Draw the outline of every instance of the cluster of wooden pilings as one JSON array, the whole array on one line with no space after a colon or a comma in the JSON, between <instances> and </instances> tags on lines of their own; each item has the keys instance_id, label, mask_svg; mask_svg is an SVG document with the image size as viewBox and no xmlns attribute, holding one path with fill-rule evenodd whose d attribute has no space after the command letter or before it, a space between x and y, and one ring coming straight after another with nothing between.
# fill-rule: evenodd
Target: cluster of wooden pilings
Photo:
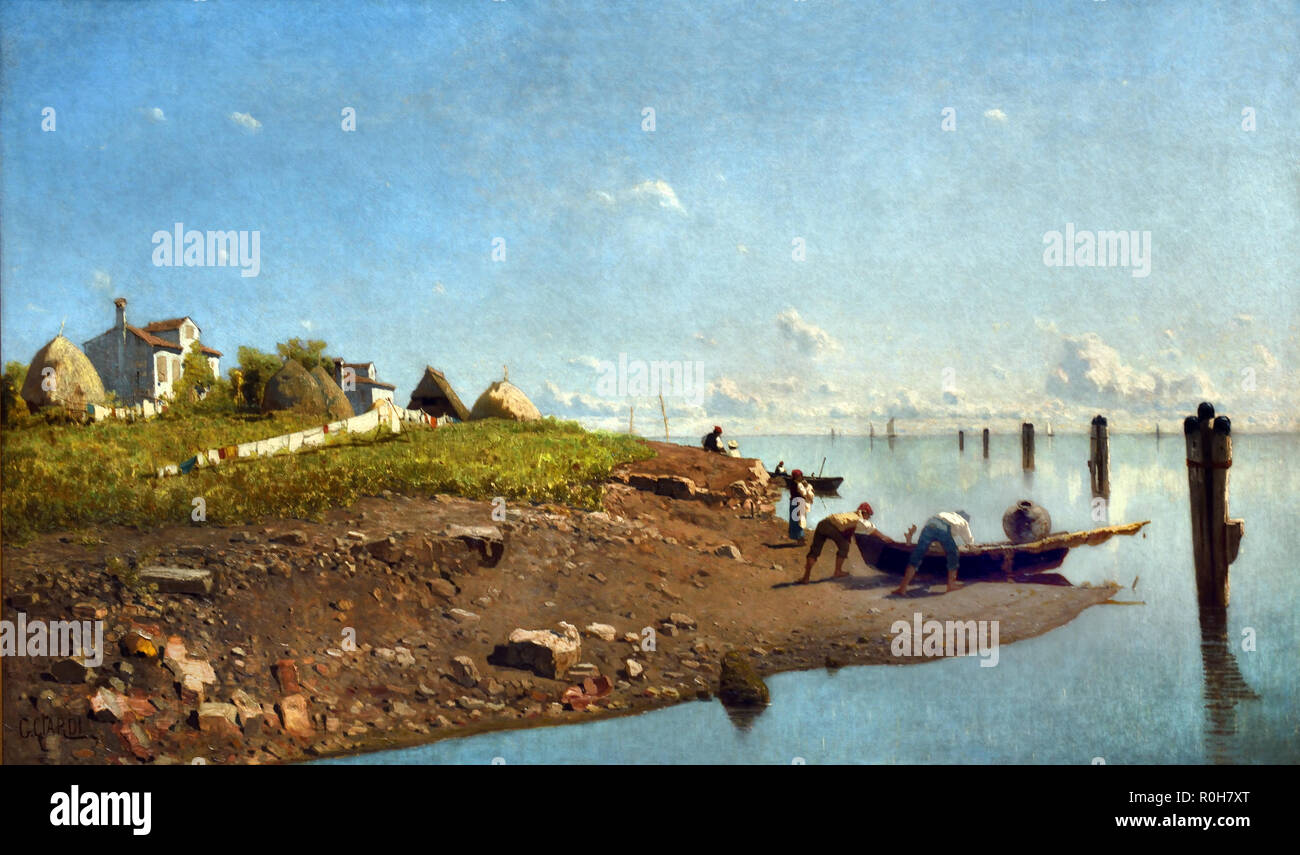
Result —
<instances>
[{"instance_id":1,"label":"cluster of wooden pilings","mask_svg":"<svg viewBox=\"0 0 1300 855\"><path fill-rule=\"evenodd\" d=\"M1226 416L1216 416L1212 404L1201 403L1196 415L1189 415L1184 422L1192 531L1198 598L1202 606L1227 607L1229 595L1228 566L1235 560L1244 531L1244 521L1228 518L1228 470L1232 464L1231 422Z\"/></svg>"}]
</instances>

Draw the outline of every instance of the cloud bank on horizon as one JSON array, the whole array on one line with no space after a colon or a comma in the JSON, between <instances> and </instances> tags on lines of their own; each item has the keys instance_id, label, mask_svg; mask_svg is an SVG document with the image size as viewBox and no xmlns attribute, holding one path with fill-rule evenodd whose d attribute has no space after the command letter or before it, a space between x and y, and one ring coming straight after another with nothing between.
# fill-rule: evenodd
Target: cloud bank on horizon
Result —
<instances>
[{"instance_id":1,"label":"cloud bank on horizon","mask_svg":"<svg viewBox=\"0 0 1300 855\"><path fill-rule=\"evenodd\" d=\"M897 12L889 4L673 2L642 8L576 1L535 8L489 2L439 10L355 1L296 15L287 3L114 4L15 1L0 7L7 61L0 83L0 230L0 346L5 360L26 360L64 324L78 344L112 325L114 296L125 296L133 322L190 314L229 368L240 344L268 350L293 335L326 339L331 353L377 364L380 376L408 395L427 363L442 369L467 401L508 368L543 411L607 428L656 432L660 391L675 434L693 437L715 422L735 433L863 432L893 416L914 433L1045 421L1079 431L1100 411L1121 431L1173 423L1207 399L1246 430L1299 430L1300 164L1291 145L1300 135L1296 15L1287 3L1233 9L1086 3L995 8L969 1ZM261 260L254 277L230 267L153 266L151 235L180 221L197 229L258 230ZM1076 235L1057 263L1044 263L1045 235ZM1149 234L1149 275L1135 278L1136 236Z\"/></svg>"}]
</instances>

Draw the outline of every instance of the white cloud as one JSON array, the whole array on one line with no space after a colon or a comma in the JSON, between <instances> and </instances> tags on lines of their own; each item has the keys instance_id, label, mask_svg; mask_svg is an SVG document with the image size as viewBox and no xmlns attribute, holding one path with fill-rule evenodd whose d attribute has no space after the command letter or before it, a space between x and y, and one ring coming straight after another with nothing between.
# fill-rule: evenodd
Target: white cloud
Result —
<instances>
[{"instance_id":1,"label":"white cloud","mask_svg":"<svg viewBox=\"0 0 1300 855\"><path fill-rule=\"evenodd\" d=\"M144 113L148 120L155 123L162 123L166 121L166 117L163 110L158 107L154 107L150 108L145 108Z\"/></svg>"},{"instance_id":2,"label":"white cloud","mask_svg":"<svg viewBox=\"0 0 1300 855\"><path fill-rule=\"evenodd\" d=\"M648 198L652 200L657 200L661 207L672 209L682 213L686 213L671 185L661 179L652 181L647 180L631 188L631 194L636 197Z\"/></svg>"},{"instance_id":3,"label":"white cloud","mask_svg":"<svg viewBox=\"0 0 1300 855\"><path fill-rule=\"evenodd\" d=\"M1005 112L999 108L995 108L984 111L984 117L1000 122L1007 122L1007 116Z\"/></svg>"},{"instance_id":4,"label":"white cloud","mask_svg":"<svg viewBox=\"0 0 1300 855\"><path fill-rule=\"evenodd\" d=\"M433 288L434 293L441 295L447 293L444 284L439 280L434 283Z\"/></svg>"},{"instance_id":5,"label":"white cloud","mask_svg":"<svg viewBox=\"0 0 1300 855\"><path fill-rule=\"evenodd\" d=\"M1131 364L1113 347L1107 344L1095 333L1061 336L1062 354L1059 364L1047 376L1047 391L1067 401L1094 407L1116 407L1139 411L1175 408L1180 410L1192 408L1201 400L1214 397L1213 384L1203 370L1190 368L1137 367Z\"/></svg>"},{"instance_id":6,"label":"white cloud","mask_svg":"<svg viewBox=\"0 0 1300 855\"><path fill-rule=\"evenodd\" d=\"M234 112L229 115L230 120L252 132L260 131L262 123L247 113Z\"/></svg>"},{"instance_id":7,"label":"white cloud","mask_svg":"<svg viewBox=\"0 0 1300 855\"><path fill-rule=\"evenodd\" d=\"M794 308L788 308L776 316L776 324L786 338L803 352L816 356L841 349L840 344L826 331L804 320Z\"/></svg>"},{"instance_id":8,"label":"white cloud","mask_svg":"<svg viewBox=\"0 0 1300 855\"><path fill-rule=\"evenodd\" d=\"M107 293L112 290L112 278L107 272L97 269L92 272L92 287L99 291Z\"/></svg>"},{"instance_id":9,"label":"white cloud","mask_svg":"<svg viewBox=\"0 0 1300 855\"><path fill-rule=\"evenodd\" d=\"M601 361L590 355L581 355L567 360L567 364L587 368L594 370L600 370Z\"/></svg>"},{"instance_id":10,"label":"white cloud","mask_svg":"<svg viewBox=\"0 0 1300 855\"><path fill-rule=\"evenodd\" d=\"M305 329L309 331L312 330L314 325L312 321L307 319L300 320L300 325Z\"/></svg>"},{"instance_id":11,"label":"white cloud","mask_svg":"<svg viewBox=\"0 0 1300 855\"><path fill-rule=\"evenodd\" d=\"M743 254L749 254L750 250L746 245L742 243L738 243L736 247L738 253Z\"/></svg>"}]
</instances>

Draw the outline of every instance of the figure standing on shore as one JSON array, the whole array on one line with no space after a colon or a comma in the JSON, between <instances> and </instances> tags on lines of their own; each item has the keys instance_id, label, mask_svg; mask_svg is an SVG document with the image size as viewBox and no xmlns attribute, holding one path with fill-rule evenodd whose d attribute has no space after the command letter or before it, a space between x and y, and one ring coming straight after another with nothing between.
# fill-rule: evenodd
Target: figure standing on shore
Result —
<instances>
[{"instance_id":1,"label":"figure standing on shore","mask_svg":"<svg viewBox=\"0 0 1300 855\"><path fill-rule=\"evenodd\" d=\"M789 537L797 542L802 543L805 537L807 512L815 496L812 486L803 477L802 470L794 469L789 480Z\"/></svg>"},{"instance_id":2,"label":"figure standing on shore","mask_svg":"<svg viewBox=\"0 0 1300 855\"><path fill-rule=\"evenodd\" d=\"M778 462L773 474L777 476L785 475L786 472L783 460Z\"/></svg>"},{"instance_id":3,"label":"figure standing on shore","mask_svg":"<svg viewBox=\"0 0 1300 855\"><path fill-rule=\"evenodd\" d=\"M975 542L969 526L970 516L966 511L942 512L930 518L922 529L916 545L912 552L901 585L892 593L904 595L931 543L937 541L944 546L947 560L947 591L953 591L962 586L956 581L959 559L958 547L955 538L960 538L967 546L973 546Z\"/></svg>"},{"instance_id":4,"label":"figure standing on shore","mask_svg":"<svg viewBox=\"0 0 1300 855\"><path fill-rule=\"evenodd\" d=\"M740 458L742 456L738 448L738 443L736 440L732 440L727 443L726 453L729 457Z\"/></svg>"},{"instance_id":5,"label":"figure standing on shore","mask_svg":"<svg viewBox=\"0 0 1300 855\"><path fill-rule=\"evenodd\" d=\"M869 521L874 511L869 503L863 501L854 512L844 512L830 515L820 521L816 527L812 544L805 561L805 571L798 584L805 584L809 582L812 568L820 554L826 540L831 539L836 545L835 571L832 578L840 578L850 575L842 569L848 554L853 535L857 533L869 534L877 531L875 525Z\"/></svg>"},{"instance_id":6,"label":"figure standing on shore","mask_svg":"<svg viewBox=\"0 0 1300 855\"><path fill-rule=\"evenodd\" d=\"M713 431L702 438L702 447L707 451L723 454L727 453L721 442L722 427L718 426L714 426Z\"/></svg>"}]
</instances>

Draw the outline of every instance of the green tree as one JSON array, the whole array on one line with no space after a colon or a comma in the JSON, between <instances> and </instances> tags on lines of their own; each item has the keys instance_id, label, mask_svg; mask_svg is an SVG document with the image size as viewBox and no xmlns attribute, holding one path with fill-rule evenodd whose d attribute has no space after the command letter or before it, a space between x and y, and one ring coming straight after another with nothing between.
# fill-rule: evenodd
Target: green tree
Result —
<instances>
[{"instance_id":1,"label":"green tree","mask_svg":"<svg viewBox=\"0 0 1300 855\"><path fill-rule=\"evenodd\" d=\"M202 398L214 385L216 380L207 357L202 352L200 342L194 341L185 354L182 361L182 376L174 386L174 396L176 400L193 402Z\"/></svg>"},{"instance_id":2,"label":"green tree","mask_svg":"<svg viewBox=\"0 0 1300 855\"><path fill-rule=\"evenodd\" d=\"M238 350L239 369L242 379L241 391L245 407L255 410L259 410L267 382L282 366L282 360L274 354L264 352L252 347L240 346Z\"/></svg>"},{"instance_id":3,"label":"green tree","mask_svg":"<svg viewBox=\"0 0 1300 855\"><path fill-rule=\"evenodd\" d=\"M10 361L4 365L4 372L0 379L0 419L7 424L13 420L27 414L28 409L20 394L27 371L27 365L16 361Z\"/></svg>"},{"instance_id":4,"label":"green tree","mask_svg":"<svg viewBox=\"0 0 1300 855\"><path fill-rule=\"evenodd\" d=\"M277 351L282 359L292 359L298 361L308 371L319 365L331 374L333 370L333 359L324 353L326 343L322 340L302 340L296 337L277 344Z\"/></svg>"}]
</instances>

